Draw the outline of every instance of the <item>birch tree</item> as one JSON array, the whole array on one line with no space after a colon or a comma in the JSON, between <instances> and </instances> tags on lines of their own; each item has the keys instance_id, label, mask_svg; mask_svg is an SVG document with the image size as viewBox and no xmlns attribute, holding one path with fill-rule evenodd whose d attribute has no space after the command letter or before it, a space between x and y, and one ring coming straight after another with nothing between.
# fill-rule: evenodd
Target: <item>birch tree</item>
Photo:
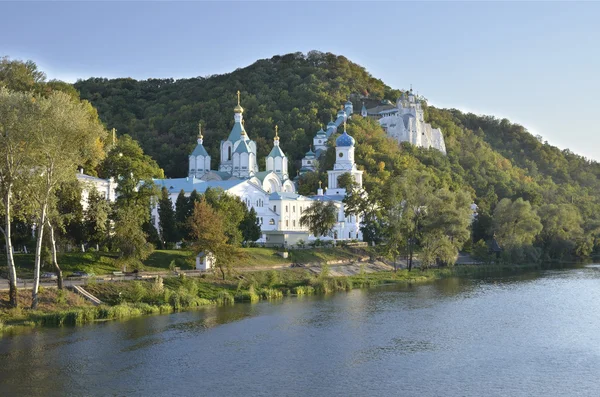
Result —
<instances>
[{"instance_id":1,"label":"birch tree","mask_svg":"<svg viewBox=\"0 0 600 397\"><path fill-rule=\"evenodd\" d=\"M76 101L67 94L56 92L45 98L37 98L38 108L35 126L31 130L31 136L35 147L31 155L35 165L32 169L32 180L29 186L29 195L35 204L36 216L36 244L34 270L34 283L32 293L32 308L36 308L38 303L38 296L42 246L44 226L48 224L48 212L52 197L57 187L62 183L74 179L77 166L84 163L91 153L96 152L106 134L88 103Z\"/></svg>"},{"instance_id":2,"label":"birch tree","mask_svg":"<svg viewBox=\"0 0 600 397\"><path fill-rule=\"evenodd\" d=\"M33 125L37 106L27 94L13 92L0 88L0 212L2 216L2 225L0 229L5 241L9 281L9 302L12 307L17 307L17 277L13 254L11 222L21 214L14 211L14 203L18 198L15 193L28 184L28 178L31 165L32 140L29 132Z\"/></svg>"}]
</instances>

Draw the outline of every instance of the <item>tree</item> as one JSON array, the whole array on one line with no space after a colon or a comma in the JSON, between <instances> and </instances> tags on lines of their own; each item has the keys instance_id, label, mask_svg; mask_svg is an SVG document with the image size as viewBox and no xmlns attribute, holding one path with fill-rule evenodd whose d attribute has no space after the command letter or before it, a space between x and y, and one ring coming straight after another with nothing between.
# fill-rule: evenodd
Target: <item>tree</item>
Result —
<instances>
[{"instance_id":1,"label":"tree","mask_svg":"<svg viewBox=\"0 0 600 397\"><path fill-rule=\"evenodd\" d=\"M185 194L183 188L179 193L175 203L175 219L177 231L177 241L186 240L189 236L188 218L191 216L189 201Z\"/></svg>"},{"instance_id":2,"label":"tree","mask_svg":"<svg viewBox=\"0 0 600 397\"><path fill-rule=\"evenodd\" d=\"M337 222L337 215L338 209L334 202L330 201L314 201L312 205L305 209L300 219L300 225L303 226L308 227L309 231L316 237L329 235Z\"/></svg>"},{"instance_id":3,"label":"tree","mask_svg":"<svg viewBox=\"0 0 600 397\"><path fill-rule=\"evenodd\" d=\"M220 270L224 281L227 273L225 271L230 269L232 260L241 254L236 248L228 243L228 237L225 233L224 219L220 215L212 206L208 204L207 200L203 197L200 201L194 203L194 210L189 222L193 244L196 255L202 252L211 253L215 256L215 264Z\"/></svg>"},{"instance_id":4,"label":"tree","mask_svg":"<svg viewBox=\"0 0 600 397\"><path fill-rule=\"evenodd\" d=\"M546 204L541 206L538 212L541 222L543 226L542 231L538 237L541 246L549 257L555 259L562 259L563 257L576 254L576 249L585 243L583 225L583 220L579 211L573 204ZM586 248L579 248L584 250Z\"/></svg>"},{"instance_id":5,"label":"tree","mask_svg":"<svg viewBox=\"0 0 600 397\"><path fill-rule=\"evenodd\" d=\"M2 57L0 60L0 87L3 86L13 91L27 92L41 89L40 86L44 83L46 76L42 71L38 70L37 66L33 61L29 60L25 62L18 60L12 60L8 57Z\"/></svg>"},{"instance_id":6,"label":"tree","mask_svg":"<svg viewBox=\"0 0 600 397\"><path fill-rule=\"evenodd\" d=\"M116 143L110 150L106 158L100 166L100 175L105 178L113 177L117 182L116 191L118 195L114 205L115 223L113 239L113 245L121 251L122 258L125 262L132 261L137 265L151 253L153 249L152 244L148 242L148 238L157 239L157 233L150 221L150 209L158 191L151 178L164 178L164 174L155 161L145 154L137 142L127 135L119 137Z\"/></svg>"},{"instance_id":7,"label":"tree","mask_svg":"<svg viewBox=\"0 0 600 397\"><path fill-rule=\"evenodd\" d=\"M81 184L76 180L72 180L61 184L56 191L53 207L55 207L55 215L51 222L56 228L56 237L70 242L76 245L80 245L87 241L87 235L84 224L84 214L81 199L83 194Z\"/></svg>"},{"instance_id":8,"label":"tree","mask_svg":"<svg viewBox=\"0 0 600 397\"><path fill-rule=\"evenodd\" d=\"M298 193L302 195L311 195L316 193L319 186L319 182L323 183L327 183L327 178L326 174L321 173L317 172L307 172L300 176L298 183Z\"/></svg>"},{"instance_id":9,"label":"tree","mask_svg":"<svg viewBox=\"0 0 600 397\"><path fill-rule=\"evenodd\" d=\"M247 210L245 215L239 227L242 233L242 237L244 242L253 242L261 238L261 229L257 219L257 214L253 207L249 211Z\"/></svg>"},{"instance_id":10,"label":"tree","mask_svg":"<svg viewBox=\"0 0 600 397\"><path fill-rule=\"evenodd\" d=\"M32 308L37 308L41 255L44 227L47 223L47 219L53 194L58 186L65 182L74 180L77 166L84 163L92 153L96 153L97 145L106 135L106 131L98 121L90 112L86 104L75 100L69 95L59 92L53 92L46 98L33 98L37 106L33 115L37 119L36 127L29 131L34 142L35 150L31 153L33 166L32 179L27 188L29 195L35 204L37 229L36 227L37 238L34 271L34 283L32 291Z\"/></svg>"},{"instance_id":11,"label":"tree","mask_svg":"<svg viewBox=\"0 0 600 397\"><path fill-rule=\"evenodd\" d=\"M427 215L424 220L420 243L421 251L421 264L422 268L436 263L438 260L447 265L451 265L455 263L458 252L470 238L470 232L471 212L470 208L471 200L468 194L464 192L453 192L443 187L433 192L427 207Z\"/></svg>"},{"instance_id":12,"label":"tree","mask_svg":"<svg viewBox=\"0 0 600 397\"><path fill-rule=\"evenodd\" d=\"M0 230L4 236L9 277L9 300L11 306L17 307L17 277L13 254L12 233L11 226L15 218L23 217L23 211L19 212L15 211L14 203L24 196L19 194L29 182L30 172L33 166L30 154L34 149L34 142L29 132L34 126L36 122L36 116L37 104L32 101L29 95L20 93L15 93L0 87L0 190L1 196L0 211L3 215L3 222ZM20 207L25 209L28 205Z\"/></svg>"},{"instance_id":13,"label":"tree","mask_svg":"<svg viewBox=\"0 0 600 397\"><path fill-rule=\"evenodd\" d=\"M243 240L242 233L240 229L240 225L244 218L247 211L247 207L241 200L239 197L229 194L221 189L208 188L205 192L203 196L209 205L211 205L223 219L224 232L228 239L228 244L235 246L239 246Z\"/></svg>"},{"instance_id":14,"label":"tree","mask_svg":"<svg viewBox=\"0 0 600 397\"><path fill-rule=\"evenodd\" d=\"M470 237L470 196L464 192L453 192L446 188L436 188L435 182L427 171L409 171L403 176L392 181L388 197L392 200L385 205L385 214L387 234L386 249L387 255L394 259L405 249L408 254L408 270L412 269L413 257L416 247L421 249L420 261L423 269L440 261L447 264L453 264L459 250Z\"/></svg>"},{"instance_id":15,"label":"tree","mask_svg":"<svg viewBox=\"0 0 600 397\"><path fill-rule=\"evenodd\" d=\"M529 202L519 198L514 201L504 198L498 202L493 214L493 228L496 238L500 245L509 249L524 246L528 246L532 245L536 237L542 230L543 226L539 217Z\"/></svg>"},{"instance_id":16,"label":"tree","mask_svg":"<svg viewBox=\"0 0 600 397\"><path fill-rule=\"evenodd\" d=\"M160 233L161 241L168 247L172 247L178 240L178 234L176 225L175 212L173 208L173 204L170 198L170 195L165 186L161 190L161 195L158 204L158 209Z\"/></svg>"},{"instance_id":17,"label":"tree","mask_svg":"<svg viewBox=\"0 0 600 397\"><path fill-rule=\"evenodd\" d=\"M86 235L89 243L98 245L104 242L108 238L109 224L109 218L111 211L111 207L109 202L103 196L99 194L95 187L88 190L87 207L84 213L84 218L83 222Z\"/></svg>"},{"instance_id":18,"label":"tree","mask_svg":"<svg viewBox=\"0 0 600 397\"><path fill-rule=\"evenodd\" d=\"M155 161L149 156L145 154L139 144L128 135L124 135L118 138L116 145L112 147L107 156L100 166L100 176L104 178L113 177L118 183L116 190L118 197L117 202L133 203L148 208L150 198L156 196L156 190L151 178L164 178L164 172L160 169Z\"/></svg>"},{"instance_id":19,"label":"tree","mask_svg":"<svg viewBox=\"0 0 600 397\"><path fill-rule=\"evenodd\" d=\"M140 261L144 260L152 253L153 249L152 245L147 240L147 235L142 228L142 224L139 219L139 212L134 206L123 206L116 209L116 215L113 239L113 245L120 251L121 257L124 263L132 263L136 266L139 266Z\"/></svg>"}]
</instances>

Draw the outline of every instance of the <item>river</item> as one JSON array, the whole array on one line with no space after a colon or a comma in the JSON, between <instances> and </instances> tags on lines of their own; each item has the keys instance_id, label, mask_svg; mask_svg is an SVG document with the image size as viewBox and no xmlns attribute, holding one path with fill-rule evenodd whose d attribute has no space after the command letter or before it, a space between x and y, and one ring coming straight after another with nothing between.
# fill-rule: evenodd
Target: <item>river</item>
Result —
<instances>
[{"instance_id":1,"label":"river","mask_svg":"<svg viewBox=\"0 0 600 397\"><path fill-rule=\"evenodd\" d=\"M38 329L0 339L0 396L381 396L600 396L600 267L581 268L530 273L518 276L480 279L451 278L420 286L389 286L316 297L287 298L280 301L207 308L197 311L147 317L76 327Z\"/></svg>"}]
</instances>

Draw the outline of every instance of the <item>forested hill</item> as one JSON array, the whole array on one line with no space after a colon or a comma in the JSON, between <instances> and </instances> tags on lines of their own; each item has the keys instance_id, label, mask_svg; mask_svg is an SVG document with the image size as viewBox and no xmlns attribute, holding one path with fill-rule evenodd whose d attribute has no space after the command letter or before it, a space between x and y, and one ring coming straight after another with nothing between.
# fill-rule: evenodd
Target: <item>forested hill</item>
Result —
<instances>
[{"instance_id":1,"label":"forested hill","mask_svg":"<svg viewBox=\"0 0 600 397\"><path fill-rule=\"evenodd\" d=\"M186 176L187 170L187 157L195 145L198 121L203 124L205 144L214 161L218 161L218 147L221 140L226 139L233 124L233 109L236 104L236 91L240 90L246 128L251 138L257 141L259 159L263 160L271 149L274 126L278 123L282 147L290 159L300 159L307 150L316 131L330 120L352 93L368 93L372 96L394 99L400 94L371 76L365 69L341 56L312 52L307 55L297 53L260 60L247 67L228 74L186 79L153 79L138 81L129 78L113 79L92 78L75 84L83 99L89 100L97 108L101 118L109 128L117 128L119 134L129 134L140 141L146 153L150 154L164 169L167 176L174 177Z\"/></svg>"},{"instance_id":2,"label":"forested hill","mask_svg":"<svg viewBox=\"0 0 600 397\"><path fill-rule=\"evenodd\" d=\"M89 79L75 84L83 99L90 100L107 126L117 128L119 134L130 134L140 142L146 152L156 159L170 177L186 176L187 157L195 144L198 121L205 127L205 145L213 158L213 169L218 163L219 141L227 136L232 125L237 90L241 90L247 131L257 142L261 162L271 149L274 125L278 124L283 148L290 159L297 162L307 150L313 136L352 94L369 94L370 98L395 100L400 93L372 76L362 67L341 56L316 52L305 55L297 53L260 60L249 66L224 75L178 80ZM578 243L589 247L596 246L596 231L600 230L600 165L566 150L562 150L542 142L518 125L491 117L463 113L459 111L426 107L426 119L436 127L442 128L446 141L448 157L434 150L423 150L407 144L398 145L388 139L376 121L354 117L348 127L358 144L356 156L359 166L366 170L365 185L375 197L388 179L409 169L422 169L432 174L439 185L470 192L483 213L488 215L502 198L527 200L536 208L566 219L553 223L557 233L569 233ZM474 242L491 229L482 215L478 232L476 226ZM316 178L301 185L301 193L316 189ZM329 152L321 165L324 170L335 160ZM360 111L360 100L354 95L355 110ZM550 230L551 224L545 225L545 230Z\"/></svg>"}]
</instances>

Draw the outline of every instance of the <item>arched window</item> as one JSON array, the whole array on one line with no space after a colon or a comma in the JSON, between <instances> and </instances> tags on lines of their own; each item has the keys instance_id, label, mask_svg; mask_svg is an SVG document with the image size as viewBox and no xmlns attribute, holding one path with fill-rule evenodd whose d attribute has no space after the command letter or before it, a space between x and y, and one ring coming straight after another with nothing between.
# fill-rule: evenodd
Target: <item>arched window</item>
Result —
<instances>
[{"instance_id":1,"label":"arched window","mask_svg":"<svg viewBox=\"0 0 600 397\"><path fill-rule=\"evenodd\" d=\"M228 160L231 160L232 154L232 149L230 145L228 148Z\"/></svg>"},{"instance_id":2,"label":"arched window","mask_svg":"<svg viewBox=\"0 0 600 397\"><path fill-rule=\"evenodd\" d=\"M269 225L274 225L275 223L274 219L272 217L269 222Z\"/></svg>"}]
</instances>

